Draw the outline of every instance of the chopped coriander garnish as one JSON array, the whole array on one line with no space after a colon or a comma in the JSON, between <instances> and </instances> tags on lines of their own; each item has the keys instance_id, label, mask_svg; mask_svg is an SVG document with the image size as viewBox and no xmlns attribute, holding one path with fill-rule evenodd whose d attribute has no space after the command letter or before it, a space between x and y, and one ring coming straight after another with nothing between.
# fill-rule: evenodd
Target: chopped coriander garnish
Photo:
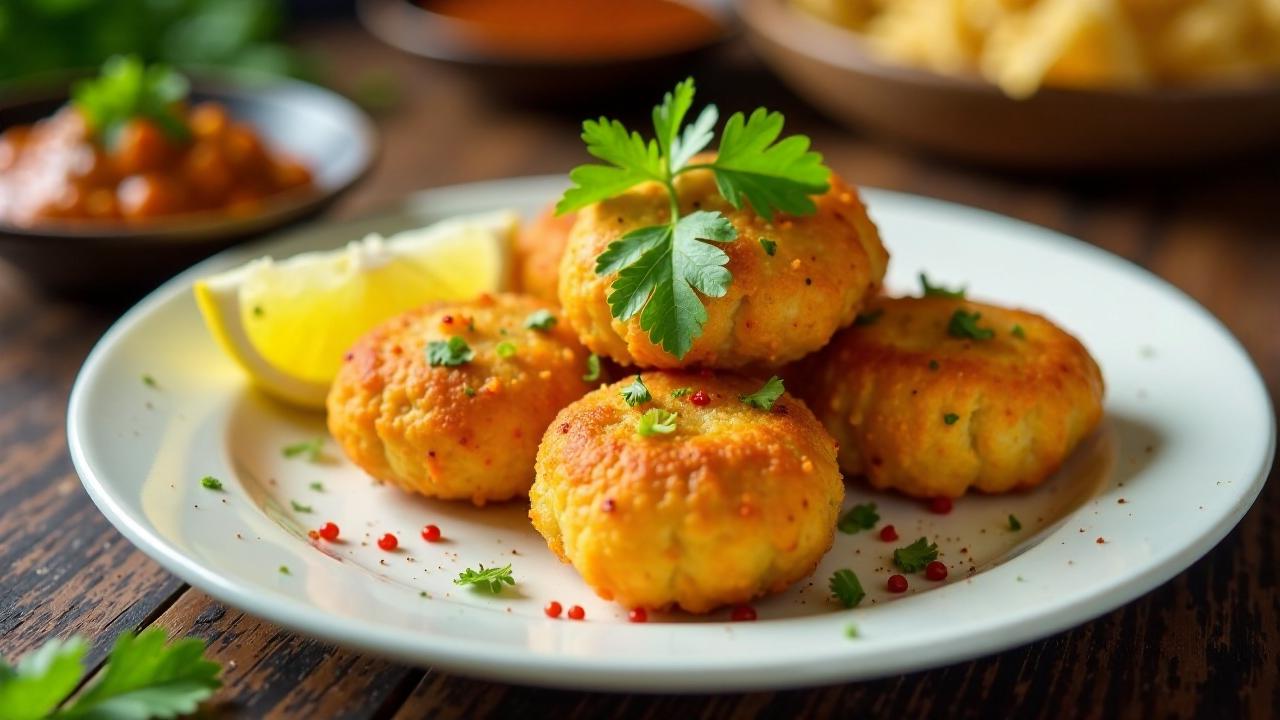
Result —
<instances>
[{"instance_id":1,"label":"chopped coriander garnish","mask_svg":"<svg viewBox=\"0 0 1280 720\"><path fill-rule=\"evenodd\" d=\"M545 309L540 309L527 316L524 322L524 328L545 331L550 330L557 322L557 318L549 311Z\"/></svg>"},{"instance_id":2,"label":"chopped coriander garnish","mask_svg":"<svg viewBox=\"0 0 1280 720\"><path fill-rule=\"evenodd\" d=\"M1016 516L1012 514L1009 514L1008 519L1008 525L1010 530L1014 532L1020 531L1022 529L1022 525Z\"/></svg>"},{"instance_id":3,"label":"chopped coriander garnish","mask_svg":"<svg viewBox=\"0 0 1280 720\"><path fill-rule=\"evenodd\" d=\"M464 386L463 391L466 397L474 397L477 393L476 389L469 386Z\"/></svg>"},{"instance_id":4,"label":"chopped coriander garnish","mask_svg":"<svg viewBox=\"0 0 1280 720\"><path fill-rule=\"evenodd\" d=\"M677 420L677 414L658 408L653 408L642 414L636 426L637 433L645 438L658 434L671 434L676 430Z\"/></svg>"},{"instance_id":5,"label":"chopped coriander garnish","mask_svg":"<svg viewBox=\"0 0 1280 720\"><path fill-rule=\"evenodd\" d=\"M212 476L204 476L200 482L203 487L210 490L219 491L223 489L223 483L218 479Z\"/></svg>"},{"instance_id":6,"label":"chopped coriander garnish","mask_svg":"<svg viewBox=\"0 0 1280 720\"><path fill-rule=\"evenodd\" d=\"M884 312L883 308L878 308L865 314L861 313L855 316L854 326L869 326L874 324L883 316Z\"/></svg>"},{"instance_id":7,"label":"chopped coriander garnish","mask_svg":"<svg viewBox=\"0 0 1280 720\"><path fill-rule=\"evenodd\" d=\"M460 586L471 586L494 595L501 593L504 584L515 586L516 582L513 577L511 564L498 568L486 568L482 563L478 570L469 568L460 573L458 577L454 580L454 584Z\"/></svg>"},{"instance_id":8,"label":"chopped coriander garnish","mask_svg":"<svg viewBox=\"0 0 1280 720\"><path fill-rule=\"evenodd\" d=\"M829 588L833 597L839 601L846 608L852 608L858 605L866 594L856 574L851 569L839 569L829 579Z\"/></svg>"},{"instance_id":9,"label":"chopped coriander garnish","mask_svg":"<svg viewBox=\"0 0 1280 720\"><path fill-rule=\"evenodd\" d=\"M279 574L284 575L290 575L291 573L289 567L285 565L281 565L278 569Z\"/></svg>"},{"instance_id":10,"label":"chopped coriander garnish","mask_svg":"<svg viewBox=\"0 0 1280 720\"><path fill-rule=\"evenodd\" d=\"M589 153L607 164L586 164L570 171L571 186L555 208L560 215L618 195L637 185L655 181L667 189L670 212L665 224L632 229L598 255L595 270L598 275L615 274L607 300L613 317L625 322L636 316L650 340L677 358L685 357L708 318L702 297L724 297L732 281L727 254L715 244L732 242L739 236L733 225L719 211L697 211L682 217L674 181L679 174L698 169L712 171L720 194L737 209L747 204L768 222L779 212L805 216L817 210L810 196L828 191L830 173L819 154L809 151L808 137L792 136L777 142L784 123L783 115L760 108L748 117L736 112L725 125L715 158L707 163L688 164L692 157L711 142L719 113L714 105L706 107L692 124L683 126L696 92L691 77L667 94L651 114L656 138L647 142L638 132L629 132L620 122L603 118L583 122L583 137Z\"/></svg>"},{"instance_id":11,"label":"chopped coriander garnish","mask_svg":"<svg viewBox=\"0 0 1280 720\"><path fill-rule=\"evenodd\" d=\"M931 359L928 364L929 370L934 371L938 370L940 366L939 362L935 359Z\"/></svg>"},{"instance_id":12,"label":"chopped coriander garnish","mask_svg":"<svg viewBox=\"0 0 1280 720\"><path fill-rule=\"evenodd\" d=\"M759 239L760 244L768 256L773 257L776 252L777 242L764 238Z\"/></svg>"},{"instance_id":13,"label":"chopped coriander garnish","mask_svg":"<svg viewBox=\"0 0 1280 720\"><path fill-rule=\"evenodd\" d=\"M942 286L931 285L925 272L920 272L919 277L922 289L922 296L927 297L944 297L958 299L963 299L966 294L966 288L961 287L960 289L952 290Z\"/></svg>"},{"instance_id":14,"label":"chopped coriander garnish","mask_svg":"<svg viewBox=\"0 0 1280 720\"><path fill-rule=\"evenodd\" d=\"M305 505L295 500L290 500L291 507L295 512L306 513L312 513L313 509L311 506Z\"/></svg>"},{"instance_id":15,"label":"chopped coriander garnish","mask_svg":"<svg viewBox=\"0 0 1280 720\"><path fill-rule=\"evenodd\" d=\"M179 106L188 93L189 85L186 77L161 64L147 66L138 56L116 56L106 61L99 76L77 82L71 89L72 102L85 120L89 130L109 148L116 145L125 126L135 117L147 118L171 139L181 142L191 137Z\"/></svg>"},{"instance_id":16,"label":"chopped coriander garnish","mask_svg":"<svg viewBox=\"0 0 1280 720\"><path fill-rule=\"evenodd\" d=\"M420 591L419 593L419 597L424 598L428 598L429 596L427 592L425 591Z\"/></svg>"},{"instance_id":17,"label":"chopped coriander garnish","mask_svg":"<svg viewBox=\"0 0 1280 720\"><path fill-rule=\"evenodd\" d=\"M754 408L769 411L784 392L783 381L776 375L769 378L761 388L755 392L738 396L740 401Z\"/></svg>"},{"instance_id":18,"label":"chopped coriander garnish","mask_svg":"<svg viewBox=\"0 0 1280 720\"><path fill-rule=\"evenodd\" d=\"M923 569L930 562L938 558L937 544L929 543L926 538L922 537L909 545L894 550L893 559L896 566L906 572L917 572Z\"/></svg>"},{"instance_id":19,"label":"chopped coriander garnish","mask_svg":"<svg viewBox=\"0 0 1280 720\"><path fill-rule=\"evenodd\" d=\"M153 388L157 388L158 384L154 377L149 374L143 374L141 377L141 381L147 386Z\"/></svg>"},{"instance_id":20,"label":"chopped coriander garnish","mask_svg":"<svg viewBox=\"0 0 1280 720\"><path fill-rule=\"evenodd\" d=\"M1024 330L1020 324L1014 324L1011 329L1011 334L1015 337L1019 339L1025 339L1026 335Z\"/></svg>"},{"instance_id":21,"label":"chopped coriander garnish","mask_svg":"<svg viewBox=\"0 0 1280 720\"><path fill-rule=\"evenodd\" d=\"M316 462L321 457L325 441L323 437L319 437L287 446L282 449L282 453L285 458L294 458L305 454L307 461Z\"/></svg>"},{"instance_id":22,"label":"chopped coriander garnish","mask_svg":"<svg viewBox=\"0 0 1280 720\"><path fill-rule=\"evenodd\" d=\"M317 492L324 492L324 486L320 481L310 482L309 487L310 489Z\"/></svg>"},{"instance_id":23,"label":"chopped coriander garnish","mask_svg":"<svg viewBox=\"0 0 1280 720\"><path fill-rule=\"evenodd\" d=\"M873 528L880 518L877 512L875 503L857 504L839 517L837 527L840 532L847 534L854 534L862 530L868 530Z\"/></svg>"},{"instance_id":24,"label":"chopped coriander garnish","mask_svg":"<svg viewBox=\"0 0 1280 720\"><path fill-rule=\"evenodd\" d=\"M859 632L857 626L851 623L846 626L845 631L845 636L850 639L855 639L859 636Z\"/></svg>"},{"instance_id":25,"label":"chopped coriander garnish","mask_svg":"<svg viewBox=\"0 0 1280 720\"><path fill-rule=\"evenodd\" d=\"M960 419L958 414L948 412L944 414L943 418L945 425L953 425Z\"/></svg>"},{"instance_id":26,"label":"chopped coriander garnish","mask_svg":"<svg viewBox=\"0 0 1280 720\"><path fill-rule=\"evenodd\" d=\"M948 332L952 337L984 340L991 339L995 334L992 329L979 327L978 322L982 316L980 312L971 313L961 309L956 309L950 319L948 326Z\"/></svg>"},{"instance_id":27,"label":"chopped coriander garnish","mask_svg":"<svg viewBox=\"0 0 1280 720\"><path fill-rule=\"evenodd\" d=\"M671 398L680 398L685 396L692 392L692 388L688 386L677 388L671 392Z\"/></svg>"},{"instance_id":28,"label":"chopped coriander garnish","mask_svg":"<svg viewBox=\"0 0 1280 720\"><path fill-rule=\"evenodd\" d=\"M495 347L495 351L499 358L508 359L516 355L517 349L513 343L509 341L502 341Z\"/></svg>"},{"instance_id":29,"label":"chopped coriander garnish","mask_svg":"<svg viewBox=\"0 0 1280 720\"><path fill-rule=\"evenodd\" d=\"M252 313L255 318L260 318L264 317L265 313L263 308L259 305L255 305L252 309Z\"/></svg>"},{"instance_id":30,"label":"chopped coriander garnish","mask_svg":"<svg viewBox=\"0 0 1280 720\"><path fill-rule=\"evenodd\" d=\"M581 378L587 382L594 382L600 379L601 373L601 365L599 356L592 352L588 357L586 362L587 368L587 372Z\"/></svg>"},{"instance_id":31,"label":"chopped coriander garnish","mask_svg":"<svg viewBox=\"0 0 1280 720\"><path fill-rule=\"evenodd\" d=\"M430 367L449 366L457 366L471 361L475 353L461 336L454 336L445 341L430 341L425 351Z\"/></svg>"},{"instance_id":32,"label":"chopped coriander garnish","mask_svg":"<svg viewBox=\"0 0 1280 720\"><path fill-rule=\"evenodd\" d=\"M629 407L633 407L648 402L652 399L650 392L644 383L640 375L636 375L632 383L621 390L620 394Z\"/></svg>"}]
</instances>

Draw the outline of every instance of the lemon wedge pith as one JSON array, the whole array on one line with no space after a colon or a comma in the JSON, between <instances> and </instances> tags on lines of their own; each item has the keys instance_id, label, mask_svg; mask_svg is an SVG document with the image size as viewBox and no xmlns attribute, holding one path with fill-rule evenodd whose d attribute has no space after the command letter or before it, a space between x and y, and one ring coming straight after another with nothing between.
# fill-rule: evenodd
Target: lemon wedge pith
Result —
<instances>
[{"instance_id":1,"label":"lemon wedge pith","mask_svg":"<svg viewBox=\"0 0 1280 720\"><path fill-rule=\"evenodd\" d=\"M305 407L322 408L328 387L340 366L343 354L360 336L379 323L406 310L437 300L465 300L484 292L504 291L509 285L511 270L509 247L519 219L513 212L501 212L452 219L421 229L402 232L386 239L375 233L337 250L305 253L277 262L269 257L259 258L232 270L196 281L194 288L195 299L208 328L222 349L242 367L259 387L282 399Z\"/></svg>"}]
</instances>

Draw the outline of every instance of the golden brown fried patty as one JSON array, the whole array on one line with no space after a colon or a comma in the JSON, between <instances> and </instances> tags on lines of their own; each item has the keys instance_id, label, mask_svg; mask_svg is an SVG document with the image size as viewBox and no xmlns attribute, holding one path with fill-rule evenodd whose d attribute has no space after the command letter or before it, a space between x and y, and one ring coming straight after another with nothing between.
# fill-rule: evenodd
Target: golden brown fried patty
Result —
<instances>
[{"instance_id":1,"label":"golden brown fried patty","mask_svg":"<svg viewBox=\"0 0 1280 720\"><path fill-rule=\"evenodd\" d=\"M533 465L540 436L557 412L590 388L583 380L587 354L562 321L545 331L524 328L526 318L539 309L554 310L547 304L525 296L499 295L464 303L439 303L406 313L369 332L352 348L331 389L327 402L329 430L351 460L377 479L423 495L448 499L469 499L477 505L524 495L533 479ZM447 341L454 336L463 338L475 356L457 366L430 366L426 353L430 341ZM515 354L500 358L498 347L505 342Z\"/></svg>"},{"instance_id":2,"label":"golden brown fried patty","mask_svg":"<svg viewBox=\"0 0 1280 720\"><path fill-rule=\"evenodd\" d=\"M669 202L666 190L656 183L641 185L614 198L587 207L580 211L560 268L559 297L567 318L586 346L623 364L662 368L697 366L729 368L776 366L797 359L825 345L836 330L850 323L865 300L877 293L889 259L856 191L834 176L828 193L815 198L817 213L802 217L778 215L769 223L747 207L735 210L719 193L710 171L694 171L676 178L682 214L697 210L720 211L733 223L739 235L733 243L715 244L727 253L733 281L722 298L702 297L709 318L688 354L680 360L651 343L635 316L625 323L612 318L607 299L616 274L601 276L595 273L596 257L631 230L668 222ZM766 249L766 239L776 249L772 257Z\"/></svg>"},{"instance_id":3,"label":"golden brown fried patty","mask_svg":"<svg viewBox=\"0 0 1280 720\"><path fill-rule=\"evenodd\" d=\"M578 214L573 213L557 216L553 207L548 207L535 219L522 227L516 235L514 246L520 291L549 303L558 304L558 286L559 268L571 230Z\"/></svg>"},{"instance_id":4,"label":"golden brown fried patty","mask_svg":"<svg viewBox=\"0 0 1280 720\"><path fill-rule=\"evenodd\" d=\"M738 396L758 390L762 381L725 374L713 377L692 373L646 372L642 377L654 399L632 408L618 394L634 377L600 388L564 409L548 428L537 457L537 478L530 492L530 519L555 553L572 564L599 595L628 607L661 608L675 606L698 613L783 589L811 573L830 545L843 492L833 441L802 402L783 394L770 412L745 405ZM676 431L669 435L640 436L636 427L643 413L657 407L677 414ZM695 390L706 391L711 403L700 407L693 400ZM690 388L688 395L672 397L677 388Z\"/></svg>"},{"instance_id":5,"label":"golden brown fried patty","mask_svg":"<svg viewBox=\"0 0 1280 720\"><path fill-rule=\"evenodd\" d=\"M1102 417L1103 381L1098 366L1081 343L1043 317L1027 312L947 298L901 298L877 301L858 325L838 334L827 348L788 371L799 393L840 443L840 465L848 475L865 475L875 488L891 488L917 497L960 497L970 488L991 494L1035 486L1052 474L1082 439L1094 430ZM984 340L954 337L948 327L957 309L981 314L976 328L994 330L994 337Z\"/></svg>"}]
</instances>

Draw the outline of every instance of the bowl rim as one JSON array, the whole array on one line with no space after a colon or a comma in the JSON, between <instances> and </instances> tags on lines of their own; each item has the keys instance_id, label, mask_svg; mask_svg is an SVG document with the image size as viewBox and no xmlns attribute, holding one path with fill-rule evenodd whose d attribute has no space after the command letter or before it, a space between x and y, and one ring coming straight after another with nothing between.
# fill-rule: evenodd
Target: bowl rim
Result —
<instances>
[{"instance_id":1,"label":"bowl rim","mask_svg":"<svg viewBox=\"0 0 1280 720\"><path fill-rule=\"evenodd\" d=\"M534 70L579 69L591 68L606 69L622 65L684 55L722 44L737 33L737 19L728 0L672 0L707 15L720 26L721 32L705 42L676 49L640 54L602 57L557 58L517 53L505 54L482 51L457 39L464 23L407 0L356 0L355 7L358 20L373 36L386 44L408 53L433 60L494 69L519 67Z\"/></svg>"},{"instance_id":2,"label":"bowl rim","mask_svg":"<svg viewBox=\"0 0 1280 720\"><path fill-rule=\"evenodd\" d=\"M230 216L214 211L195 212L134 224L106 221L67 221L22 225L0 220L0 237L5 242L38 241L51 239L84 241L139 242L162 240L167 243L208 241L215 238L243 236L280 227L332 201L369 175L382 150L380 137L372 118L352 100L333 90L310 82L260 71L193 65L179 68L190 79L192 93L221 97L233 97L261 101L282 90L311 97L340 108L351 122L353 134L367 151L355 171L341 177L326 187L315 186L281 192L264 205L263 211L249 216ZM67 100L70 81L93 74L97 70L75 69L43 74L11 84L9 96L0 102L0 113L33 105Z\"/></svg>"},{"instance_id":3,"label":"bowl rim","mask_svg":"<svg viewBox=\"0 0 1280 720\"><path fill-rule=\"evenodd\" d=\"M822 19L795 6L788 0L734 0L740 19L751 32L813 60L849 71L911 85L985 95L1015 103L1025 103L1037 100L1077 98L1138 101L1175 104L1193 100L1218 99L1243 99L1280 94L1280 75L1243 82L1220 82L1209 84L1168 85L1139 88L1041 86L1030 97L1019 99L1008 96L996 85L974 74L952 75L878 59L860 34ZM804 43L795 41L802 36Z\"/></svg>"}]
</instances>

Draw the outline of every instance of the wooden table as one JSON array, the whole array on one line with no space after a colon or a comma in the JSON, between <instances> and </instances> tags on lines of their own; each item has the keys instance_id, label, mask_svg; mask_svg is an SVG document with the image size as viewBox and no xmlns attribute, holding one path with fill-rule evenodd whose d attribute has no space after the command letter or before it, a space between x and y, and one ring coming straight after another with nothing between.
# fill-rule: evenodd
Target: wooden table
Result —
<instances>
[{"instance_id":1,"label":"wooden table","mask_svg":"<svg viewBox=\"0 0 1280 720\"><path fill-rule=\"evenodd\" d=\"M472 680L367 657L290 633L222 605L170 575L119 536L85 495L70 464L64 431L66 402L74 375L93 343L124 308L44 299L0 266L0 654L12 659L53 635L84 634L93 640L92 662L99 664L116 633L155 625L208 640L210 654L225 665L224 686L209 709L231 716L406 717L555 716L559 718L808 717L835 713L845 717L999 716L1267 717L1280 705L1280 488L1273 482L1236 531L1189 570L1145 597L1081 627L997 656L914 675L828 688L734 696L620 696L523 688ZM917 158L842 129L805 110L739 47L698 71L705 96L726 109L748 109L762 102L787 113L789 129L809 133L836 170L857 183L913 192L991 209L1078 236L1145 266L1187 291L1226 323L1261 367L1273 398L1280 384L1280 173L1277 158L1213 169L1139 177L1068 180L994 173ZM350 24L306 30L299 41L330 58L337 85L350 90L376 73L391 74L402 88L402 105L380 120L386 150L375 173L337 211L344 216L365 212L413 189L498 177L561 172L585 157L575 131L580 115L519 109L490 99L466 78L384 48ZM654 99L645 95L628 104L631 119L639 120Z\"/></svg>"}]
</instances>

